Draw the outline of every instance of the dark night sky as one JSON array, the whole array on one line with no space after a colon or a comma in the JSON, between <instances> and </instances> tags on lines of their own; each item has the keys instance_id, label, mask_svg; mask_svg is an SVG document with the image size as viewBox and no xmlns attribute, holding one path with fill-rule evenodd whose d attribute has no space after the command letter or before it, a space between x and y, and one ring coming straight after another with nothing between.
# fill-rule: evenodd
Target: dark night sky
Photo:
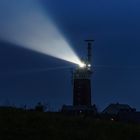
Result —
<instances>
[{"instance_id":1,"label":"dark night sky","mask_svg":"<svg viewBox=\"0 0 140 140\"><path fill-rule=\"evenodd\" d=\"M85 45L83 40L89 38L95 40L93 51L93 65L95 66L92 78L92 100L97 106L101 110L110 103L117 102L130 104L132 107L136 107L140 111L140 101L139 103L140 95L140 40L140 1L138 0L105 0L52 0L40 0L43 7L50 15L61 30L66 38L69 40L79 55L83 55L86 50ZM33 69L39 69L63 66L73 66L66 62L30 51L19 48L12 44L1 42L0 45L0 104L8 104L7 102L21 106L25 104L29 106L35 105L39 101L50 103L52 109L59 109L62 104L72 104L72 94L71 75L69 69L63 69L48 71L42 71L22 72L25 71L29 71ZM1 20L3 20L1 16Z\"/></svg>"}]
</instances>

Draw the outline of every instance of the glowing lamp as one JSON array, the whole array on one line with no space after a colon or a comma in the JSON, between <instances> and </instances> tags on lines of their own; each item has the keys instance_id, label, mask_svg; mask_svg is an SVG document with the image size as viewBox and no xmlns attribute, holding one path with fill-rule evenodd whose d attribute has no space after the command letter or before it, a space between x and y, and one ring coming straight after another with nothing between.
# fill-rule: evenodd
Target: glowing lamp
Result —
<instances>
[{"instance_id":1,"label":"glowing lamp","mask_svg":"<svg viewBox=\"0 0 140 140\"><path fill-rule=\"evenodd\" d=\"M91 64L86 65L90 68L91 66Z\"/></svg>"},{"instance_id":2,"label":"glowing lamp","mask_svg":"<svg viewBox=\"0 0 140 140\"><path fill-rule=\"evenodd\" d=\"M82 68L86 67L86 64L81 62L79 65L80 68Z\"/></svg>"}]
</instances>

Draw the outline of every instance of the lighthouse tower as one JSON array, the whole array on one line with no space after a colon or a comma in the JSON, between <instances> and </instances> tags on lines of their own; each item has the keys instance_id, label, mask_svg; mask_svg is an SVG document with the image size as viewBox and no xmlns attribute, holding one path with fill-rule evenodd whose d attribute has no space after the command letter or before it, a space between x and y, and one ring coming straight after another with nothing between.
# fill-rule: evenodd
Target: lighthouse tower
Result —
<instances>
[{"instance_id":1,"label":"lighthouse tower","mask_svg":"<svg viewBox=\"0 0 140 140\"><path fill-rule=\"evenodd\" d=\"M79 66L74 70L73 75L73 106L83 106L90 107L91 105L91 81L92 69L91 60L92 54L91 56L92 44L93 40L86 40L87 44L87 58L86 58L83 60L82 60L84 64L81 68L81 66Z\"/></svg>"},{"instance_id":2,"label":"lighthouse tower","mask_svg":"<svg viewBox=\"0 0 140 140\"><path fill-rule=\"evenodd\" d=\"M81 60L83 65L80 65L75 68L72 73L73 93L73 105L63 105L62 110L62 112L69 114L73 114L77 115L82 114L90 114L95 115L97 113L96 106L91 104L91 83L92 69L92 65L91 61L92 57L92 44L94 40L86 40L87 44L87 57L85 59Z\"/></svg>"}]
</instances>

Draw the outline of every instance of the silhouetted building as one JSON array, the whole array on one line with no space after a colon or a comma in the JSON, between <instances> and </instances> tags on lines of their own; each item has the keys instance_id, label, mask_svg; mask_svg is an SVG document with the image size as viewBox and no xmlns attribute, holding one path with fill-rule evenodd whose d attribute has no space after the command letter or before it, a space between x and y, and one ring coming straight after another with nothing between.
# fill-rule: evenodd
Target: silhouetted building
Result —
<instances>
[{"instance_id":1,"label":"silhouetted building","mask_svg":"<svg viewBox=\"0 0 140 140\"><path fill-rule=\"evenodd\" d=\"M35 106L35 111L42 112L44 112L44 108L45 109L43 104L41 102L37 102L39 103Z\"/></svg>"},{"instance_id":2,"label":"silhouetted building","mask_svg":"<svg viewBox=\"0 0 140 140\"><path fill-rule=\"evenodd\" d=\"M95 105L92 106L91 101L91 76L92 72L91 57L91 49L92 41L94 40L86 40L88 43L88 49L87 58L86 58L82 60L82 64L77 67L72 73L73 89L73 106L66 106L66 105L62 107L62 112L72 113L77 114L83 113L90 114L97 112Z\"/></svg>"},{"instance_id":3,"label":"silhouetted building","mask_svg":"<svg viewBox=\"0 0 140 140\"><path fill-rule=\"evenodd\" d=\"M90 80L91 71L86 68L77 68L74 73L73 76L74 76L73 79L73 83L74 81L73 86L73 106L91 106L91 78Z\"/></svg>"},{"instance_id":4,"label":"silhouetted building","mask_svg":"<svg viewBox=\"0 0 140 140\"><path fill-rule=\"evenodd\" d=\"M134 112L137 110L135 109L130 107L130 106L126 104L121 104L117 103L115 104L111 104L107 107L104 109L102 113L105 114L116 115L123 112L123 113L126 112L124 113L128 112L126 113L130 112Z\"/></svg>"},{"instance_id":5,"label":"silhouetted building","mask_svg":"<svg viewBox=\"0 0 140 140\"><path fill-rule=\"evenodd\" d=\"M91 44L92 46L91 42L94 40L86 40L88 43L88 50L87 59L81 61L83 61L83 66L80 66L74 70L73 75L73 106L86 106L90 107L91 105L91 76L92 72L91 63Z\"/></svg>"},{"instance_id":6,"label":"silhouetted building","mask_svg":"<svg viewBox=\"0 0 140 140\"><path fill-rule=\"evenodd\" d=\"M73 106L63 105L62 109L62 113L63 112L66 114L79 115L83 114L90 115L95 115L97 112L96 106L94 105L89 107L85 106L80 106L82 105L77 106Z\"/></svg>"}]
</instances>

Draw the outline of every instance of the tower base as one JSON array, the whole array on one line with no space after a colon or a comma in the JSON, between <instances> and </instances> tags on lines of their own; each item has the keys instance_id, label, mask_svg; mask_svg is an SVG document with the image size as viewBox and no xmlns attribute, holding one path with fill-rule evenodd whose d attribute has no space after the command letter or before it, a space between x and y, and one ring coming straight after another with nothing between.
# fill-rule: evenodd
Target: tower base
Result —
<instances>
[{"instance_id":1,"label":"tower base","mask_svg":"<svg viewBox=\"0 0 140 140\"><path fill-rule=\"evenodd\" d=\"M61 112L65 114L72 115L96 115L97 114L97 110L95 105L91 106L90 107L81 105L75 106L67 105L63 105L62 108Z\"/></svg>"}]
</instances>

